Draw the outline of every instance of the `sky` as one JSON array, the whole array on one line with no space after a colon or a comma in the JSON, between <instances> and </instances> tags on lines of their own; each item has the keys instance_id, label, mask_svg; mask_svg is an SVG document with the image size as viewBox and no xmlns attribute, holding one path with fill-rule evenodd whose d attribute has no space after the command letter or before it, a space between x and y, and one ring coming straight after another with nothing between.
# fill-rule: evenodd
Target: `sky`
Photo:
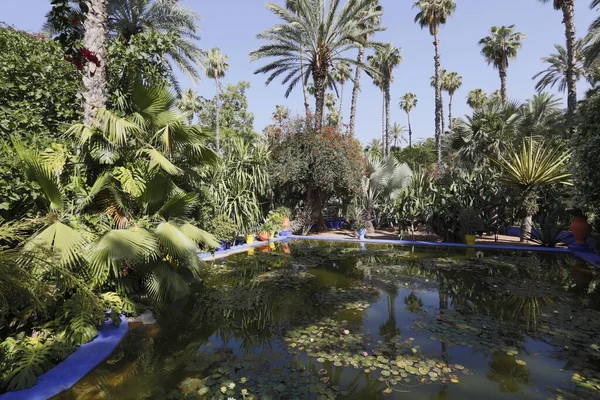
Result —
<instances>
[{"instance_id":1,"label":"sky","mask_svg":"<svg viewBox=\"0 0 600 400\"><path fill-rule=\"evenodd\" d=\"M470 89L480 88L490 93L500 88L498 71L488 65L480 53L479 40L488 35L493 25L516 25L516 30L527 35L516 60L511 62L508 72L508 94L511 99L525 101L535 93L532 76L546 68L540 59L554 52L554 44L564 45L564 29L561 12L554 10L551 4L544 4L537 0L456 0L457 8L454 15L440 31L442 67L463 77L463 86L455 94L453 116L460 117L471 111L465 101ZM286 100L284 96L285 88L277 80L266 86L266 75L255 75L254 71L264 65L264 61L250 62L248 53L262 45L255 35L274 25L278 20L265 8L266 0L181 0L183 5L200 13L200 46L205 49L219 47L224 54L228 55L230 68L223 82L234 83L243 80L250 82L251 87L247 92L250 110L255 116L254 129L259 132L272 121L272 114L277 104L285 105L295 114L303 113L302 90L299 85ZM379 0L385 10L382 22L387 30L376 35L374 41L389 42L402 49L403 62L394 72L395 80L391 88L391 121L407 125L406 114L398 108L399 97L410 91L418 96L418 106L411 114L414 141L434 136L434 93L429 81L433 73L433 41L427 29L423 30L413 21L417 10L412 9L413 0ZM356 136L364 143L381 136L381 92L371 84L371 80L364 72L361 81L362 90L358 100ZM34 32L39 30L50 7L49 0L0 0L0 20L19 29ZM576 6L577 37L583 37L598 13L589 9L590 0L578 0ZM195 86L181 74L182 87L192 87L205 97L214 97L215 87L211 80L204 78ZM343 101L344 122L348 122L352 87L351 82L346 85ZM578 91L584 94L587 84L581 80ZM566 101L566 95L550 91L558 95ZM284 0L272 0L283 5Z\"/></svg>"}]
</instances>

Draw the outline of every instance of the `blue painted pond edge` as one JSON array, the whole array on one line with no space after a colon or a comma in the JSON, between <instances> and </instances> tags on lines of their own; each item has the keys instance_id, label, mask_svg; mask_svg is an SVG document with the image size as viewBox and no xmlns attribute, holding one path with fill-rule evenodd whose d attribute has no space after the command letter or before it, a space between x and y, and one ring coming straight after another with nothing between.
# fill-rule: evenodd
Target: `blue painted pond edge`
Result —
<instances>
[{"instance_id":1,"label":"blue painted pond edge","mask_svg":"<svg viewBox=\"0 0 600 400\"><path fill-rule=\"evenodd\" d=\"M56 395L70 388L102 362L109 357L128 331L128 324L125 316L121 316L121 324L116 328L109 318L98 330L98 336L91 341L81 346L74 352L59 364L39 377L36 385L27 389L7 393L0 395L0 400L44 400Z\"/></svg>"}]
</instances>

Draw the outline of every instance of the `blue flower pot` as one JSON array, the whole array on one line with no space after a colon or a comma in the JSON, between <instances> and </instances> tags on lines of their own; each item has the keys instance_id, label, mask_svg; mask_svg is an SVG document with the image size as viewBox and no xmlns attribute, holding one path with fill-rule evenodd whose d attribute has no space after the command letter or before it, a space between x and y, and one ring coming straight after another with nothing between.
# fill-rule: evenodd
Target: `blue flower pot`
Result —
<instances>
[{"instance_id":1,"label":"blue flower pot","mask_svg":"<svg viewBox=\"0 0 600 400\"><path fill-rule=\"evenodd\" d=\"M366 232L367 234L367 229L359 229L361 230L356 230L357 235L359 236L359 240L364 240L365 238Z\"/></svg>"}]
</instances>

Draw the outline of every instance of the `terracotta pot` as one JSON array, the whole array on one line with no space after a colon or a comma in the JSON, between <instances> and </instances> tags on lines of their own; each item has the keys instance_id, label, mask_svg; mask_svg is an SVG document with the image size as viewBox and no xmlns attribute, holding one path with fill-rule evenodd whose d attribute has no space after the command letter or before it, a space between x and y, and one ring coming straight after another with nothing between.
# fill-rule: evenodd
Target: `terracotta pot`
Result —
<instances>
[{"instance_id":1,"label":"terracotta pot","mask_svg":"<svg viewBox=\"0 0 600 400\"><path fill-rule=\"evenodd\" d=\"M591 225L587 222L587 218L583 217L575 217L574 222L570 226L571 233L572 233L577 245L587 245L587 239L591 236L592 229Z\"/></svg>"},{"instance_id":2,"label":"terracotta pot","mask_svg":"<svg viewBox=\"0 0 600 400\"><path fill-rule=\"evenodd\" d=\"M261 241L268 241L270 239L270 235L269 232L263 231L259 233L258 238Z\"/></svg>"},{"instance_id":3,"label":"terracotta pot","mask_svg":"<svg viewBox=\"0 0 600 400\"><path fill-rule=\"evenodd\" d=\"M287 230L289 226L290 222L290 221L289 217L284 217L281 222L281 224L280 224L283 229L283 230Z\"/></svg>"},{"instance_id":4,"label":"terracotta pot","mask_svg":"<svg viewBox=\"0 0 600 400\"><path fill-rule=\"evenodd\" d=\"M291 248L290 248L288 243L286 243L282 248L283 253L288 254L292 253L291 252Z\"/></svg>"}]
</instances>

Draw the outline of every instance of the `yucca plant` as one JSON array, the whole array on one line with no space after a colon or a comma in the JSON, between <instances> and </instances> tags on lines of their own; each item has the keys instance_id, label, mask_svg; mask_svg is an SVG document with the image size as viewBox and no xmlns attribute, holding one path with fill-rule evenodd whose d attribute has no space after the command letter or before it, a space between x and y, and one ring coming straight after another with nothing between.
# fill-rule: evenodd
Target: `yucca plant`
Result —
<instances>
[{"instance_id":1,"label":"yucca plant","mask_svg":"<svg viewBox=\"0 0 600 400\"><path fill-rule=\"evenodd\" d=\"M521 147L509 149L506 155L492 160L501 172L501 180L506 184L520 188L522 199L522 210L523 218L521 226L521 241L525 240L526 236L530 234L533 217L538 208L537 204L538 190L541 186L557 184L564 185L572 185L571 175L568 168L571 157L571 152L548 146L542 141L537 142L529 138L523 140Z\"/></svg>"}]
</instances>

